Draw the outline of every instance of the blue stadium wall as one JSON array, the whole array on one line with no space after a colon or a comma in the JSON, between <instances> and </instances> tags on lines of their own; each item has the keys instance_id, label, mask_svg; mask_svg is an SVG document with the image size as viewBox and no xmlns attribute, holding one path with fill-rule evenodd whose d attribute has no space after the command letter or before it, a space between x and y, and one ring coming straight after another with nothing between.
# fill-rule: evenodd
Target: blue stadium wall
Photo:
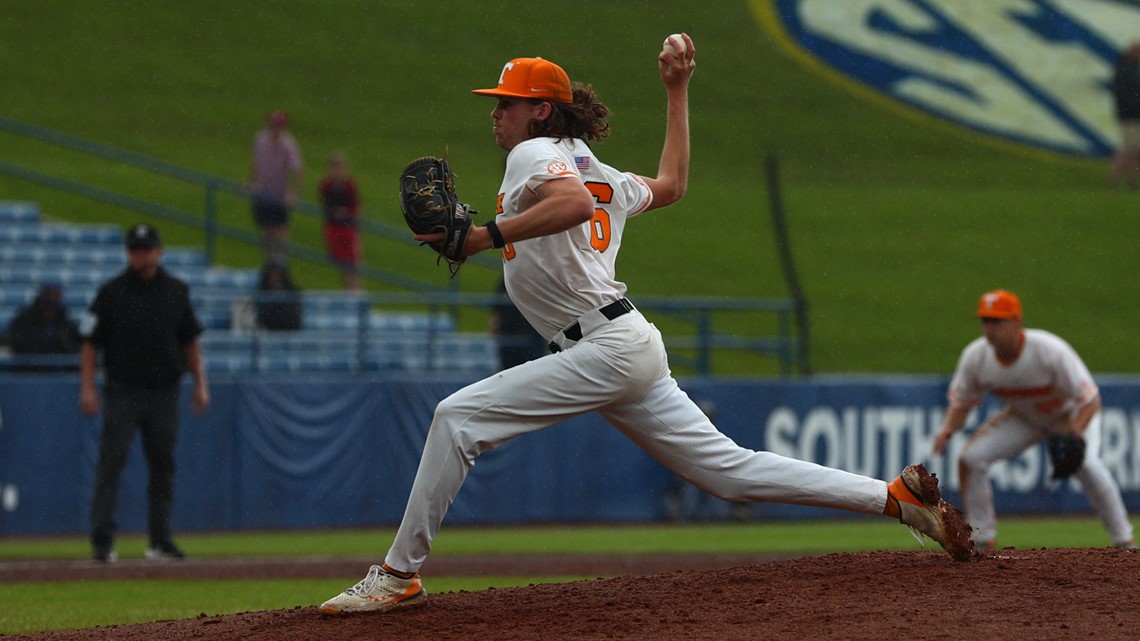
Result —
<instances>
[{"instance_id":1,"label":"blue stadium wall","mask_svg":"<svg viewBox=\"0 0 1140 641\"><path fill-rule=\"evenodd\" d=\"M470 381L436 377L291 376L213 377L211 411L199 418L185 409L189 386L184 387L174 524L178 531L202 530L387 526L399 523L435 402ZM881 478L891 478L908 462L923 462L942 479L948 500L957 501L959 484L953 462L964 438L953 439L950 458L930 456L930 445L945 408L943 378L877 377L789 382L770 380L682 380L690 396L715 403L718 426L738 443ZM448 516L447 524L583 522L649 522L664 519L664 496L672 475L592 413L516 440L480 457ZM78 412L78 377L67 373L37 376L0 375L0 535L84 533L101 421ZM1134 512L1140 503L1140 377L1098 377L1105 403L1103 455ZM1000 465L993 474L999 511L1024 513L1090 513L1088 504L1074 483L1051 484L1045 450L1035 447L1013 462ZM145 531L145 466L137 441L123 479L118 522L125 532ZM816 518L844 514L815 508L766 504L753 507L760 518ZM971 427L997 407L990 403L971 418Z\"/></svg>"}]
</instances>

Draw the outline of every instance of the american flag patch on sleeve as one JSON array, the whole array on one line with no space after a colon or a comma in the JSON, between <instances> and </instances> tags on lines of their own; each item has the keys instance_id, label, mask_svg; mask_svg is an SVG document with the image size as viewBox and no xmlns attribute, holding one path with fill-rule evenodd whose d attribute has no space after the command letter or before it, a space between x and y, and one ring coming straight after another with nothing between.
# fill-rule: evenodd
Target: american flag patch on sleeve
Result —
<instances>
[{"instance_id":1,"label":"american flag patch on sleeve","mask_svg":"<svg viewBox=\"0 0 1140 641\"><path fill-rule=\"evenodd\" d=\"M575 156L574 159L576 167L579 171L585 171L589 170L590 164L590 157L586 156Z\"/></svg>"}]
</instances>

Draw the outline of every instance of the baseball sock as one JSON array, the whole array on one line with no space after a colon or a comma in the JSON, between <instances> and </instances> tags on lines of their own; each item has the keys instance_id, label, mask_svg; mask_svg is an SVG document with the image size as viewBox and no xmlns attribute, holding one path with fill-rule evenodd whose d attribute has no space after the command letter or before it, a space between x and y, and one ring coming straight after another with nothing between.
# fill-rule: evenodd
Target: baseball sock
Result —
<instances>
[{"instance_id":1,"label":"baseball sock","mask_svg":"<svg viewBox=\"0 0 1140 641\"><path fill-rule=\"evenodd\" d=\"M382 567L384 571L392 575L402 579L411 579L417 574L414 572L402 572L394 570L385 563Z\"/></svg>"},{"instance_id":2,"label":"baseball sock","mask_svg":"<svg viewBox=\"0 0 1140 641\"><path fill-rule=\"evenodd\" d=\"M884 509L883 514L897 518L901 516L899 501L902 500L915 505L922 505L921 500L917 497L906 487L901 475L888 484L888 497Z\"/></svg>"},{"instance_id":3,"label":"baseball sock","mask_svg":"<svg viewBox=\"0 0 1140 641\"><path fill-rule=\"evenodd\" d=\"M896 518L896 519L901 518L901 514L898 502L898 500L888 493L888 495L884 509L882 514L889 516Z\"/></svg>"}]
</instances>

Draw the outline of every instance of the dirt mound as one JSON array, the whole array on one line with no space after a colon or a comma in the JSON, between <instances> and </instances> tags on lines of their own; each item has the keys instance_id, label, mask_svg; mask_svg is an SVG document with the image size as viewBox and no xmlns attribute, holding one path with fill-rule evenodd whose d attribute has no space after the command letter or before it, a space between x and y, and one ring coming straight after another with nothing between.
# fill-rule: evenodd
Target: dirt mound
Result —
<instances>
[{"instance_id":1,"label":"dirt mound","mask_svg":"<svg viewBox=\"0 0 1140 641\"><path fill-rule=\"evenodd\" d=\"M56 641L186 639L284 641L320 639L479 639L514 640L679 639L798 641L805 639L882 640L1000 639L1007 641L1073 638L1136 639L1140 628L1140 590L1135 589L1135 577L1140 576L1140 552L1111 549L1006 550L983 553L973 562L959 563L936 551L841 554L757 563L740 566L484 591L435 594L419 604L389 614L324 617L312 605L282 610L8 637L23 640ZM424 583L431 590L430 575Z\"/></svg>"}]
</instances>

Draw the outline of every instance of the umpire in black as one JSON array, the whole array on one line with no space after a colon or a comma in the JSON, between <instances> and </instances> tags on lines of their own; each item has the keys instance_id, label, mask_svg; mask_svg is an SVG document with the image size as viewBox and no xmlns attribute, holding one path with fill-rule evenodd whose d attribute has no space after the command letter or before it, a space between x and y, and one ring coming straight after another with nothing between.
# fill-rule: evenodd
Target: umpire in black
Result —
<instances>
[{"instance_id":1,"label":"umpire in black","mask_svg":"<svg viewBox=\"0 0 1140 641\"><path fill-rule=\"evenodd\" d=\"M162 247L157 230L144 224L129 228L126 238L128 269L102 286L79 327L82 334L80 408L87 415L97 415L101 406L94 379L100 349L103 353L104 382L103 427L90 511L93 559L110 563L117 559L114 543L116 531L115 514L121 477L137 426L148 466L148 521L149 543L144 556L150 560L181 559L185 554L173 543L170 526L175 471L174 452L178 428L180 379L189 370L194 382L190 400L191 410L200 415L206 411L210 398L198 337L203 330L191 306L188 286L159 265Z\"/></svg>"}]
</instances>

